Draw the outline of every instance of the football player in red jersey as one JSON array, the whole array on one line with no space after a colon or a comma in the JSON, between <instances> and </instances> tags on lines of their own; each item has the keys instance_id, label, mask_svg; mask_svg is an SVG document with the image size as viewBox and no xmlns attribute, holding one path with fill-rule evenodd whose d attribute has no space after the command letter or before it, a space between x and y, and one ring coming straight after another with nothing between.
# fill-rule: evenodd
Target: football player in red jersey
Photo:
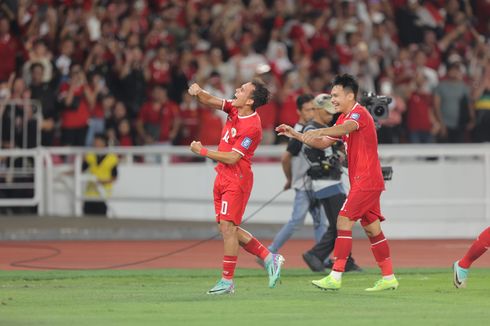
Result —
<instances>
[{"instance_id":1,"label":"football player in red jersey","mask_svg":"<svg viewBox=\"0 0 490 326\"><path fill-rule=\"evenodd\" d=\"M239 227L253 186L253 174L251 168L251 159L262 137L262 131L260 117L256 112L257 108L267 103L269 92L262 81L256 80L244 84L236 90L234 100L226 100L218 98L208 93L197 84L191 85L188 91L190 95L195 96L203 105L216 109L221 109L229 115L222 131L221 138L217 151L208 150L198 141L193 141L190 146L192 152L212 159L218 162L216 169L217 174L214 185L214 201L216 217L224 242L223 276L211 290L207 294L225 294L234 292L233 277L238 255L239 246L243 247L246 251L264 260L269 276L269 287L274 288L279 278L284 258L278 254L273 254L247 231Z\"/></svg>"},{"instance_id":2,"label":"football player in red jersey","mask_svg":"<svg viewBox=\"0 0 490 326\"><path fill-rule=\"evenodd\" d=\"M339 213L337 224L338 233L334 249L334 257L335 261L330 275L320 280L312 281L315 286L328 290L338 290L341 286L342 274L345 270L345 265L352 247L352 228L356 221L360 221L371 243L371 249L383 276L373 287L366 289L366 291L378 291L398 288L398 282L394 276L388 243L382 232L380 222L384 220L380 210L380 196L385 187L377 150L377 136L374 121L368 110L357 102L358 83L352 76L345 74L334 79L331 93L332 97L331 101L337 112L341 113L334 127L312 130L303 134L296 131L291 127L283 124L276 128L279 134L300 140L306 144L318 148L325 148L332 145L335 141L340 140L344 142L348 160L348 168L350 184L350 191Z\"/></svg>"}]
</instances>

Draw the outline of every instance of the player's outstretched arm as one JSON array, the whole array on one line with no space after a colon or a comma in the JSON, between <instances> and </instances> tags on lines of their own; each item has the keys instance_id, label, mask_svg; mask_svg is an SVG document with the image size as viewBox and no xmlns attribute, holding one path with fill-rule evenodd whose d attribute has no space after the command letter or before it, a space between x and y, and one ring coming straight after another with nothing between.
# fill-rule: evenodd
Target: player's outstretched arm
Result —
<instances>
[{"instance_id":1,"label":"player's outstretched arm","mask_svg":"<svg viewBox=\"0 0 490 326\"><path fill-rule=\"evenodd\" d=\"M327 137L339 138L352 132L358 130L358 124L352 121L347 121L342 124L333 126L333 127L317 129L306 132L303 137L303 140L308 142L315 138L320 137L329 136Z\"/></svg>"},{"instance_id":2,"label":"player's outstretched arm","mask_svg":"<svg viewBox=\"0 0 490 326\"><path fill-rule=\"evenodd\" d=\"M223 103L223 99L214 96L210 94L201 88L197 83L194 83L189 87L188 92L191 96L195 96L198 100L201 103L208 107L215 109L222 109Z\"/></svg>"},{"instance_id":3,"label":"player's outstretched arm","mask_svg":"<svg viewBox=\"0 0 490 326\"><path fill-rule=\"evenodd\" d=\"M190 145L190 150L194 153L202 156L207 157L225 164L229 164L231 165L237 163L243 156L237 152L233 151L228 152L214 151L209 150L202 145L200 141L193 141Z\"/></svg>"},{"instance_id":4,"label":"player's outstretched arm","mask_svg":"<svg viewBox=\"0 0 490 326\"><path fill-rule=\"evenodd\" d=\"M278 135L283 135L292 138L296 139L300 141L309 146L314 147L320 149L324 149L332 145L336 140L326 138L321 136L319 129L308 131L304 134L299 132L295 130L290 126L283 124L279 126L275 128L276 132L278 132ZM305 138L306 135L309 135L309 137Z\"/></svg>"}]
</instances>

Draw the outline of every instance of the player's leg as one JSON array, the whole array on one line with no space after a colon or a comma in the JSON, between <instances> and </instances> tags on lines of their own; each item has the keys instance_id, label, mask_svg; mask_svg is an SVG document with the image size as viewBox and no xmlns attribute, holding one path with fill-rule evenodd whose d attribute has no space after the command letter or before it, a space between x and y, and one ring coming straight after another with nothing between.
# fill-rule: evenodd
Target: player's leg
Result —
<instances>
[{"instance_id":1,"label":"player's leg","mask_svg":"<svg viewBox=\"0 0 490 326\"><path fill-rule=\"evenodd\" d=\"M238 232L237 227L234 222L229 220L228 209L228 198L223 195L223 186L220 177L218 175L214 185L214 200L216 219L219 224L220 233L222 234L224 246L224 253L222 267L222 278L218 281L214 287L207 292L209 294L226 294L234 292L234 287L233 278L236 265L239 245L238 240Z\"/></svg>"},{"instance_id":2,"label":"player's leg","mask_svg":"<svg viewBox=\"0 0 490 326\"><path fill-rule=\"evenodd\" d=\"M341 208L337 220L337 237L335 241L334 252L334 263L332 267L332 270L328 276L320 280L311 282L315 285L323 289L339 289L341 285L342 274L345 270L346 264L352 248L352 228L355 222L362 217L363 217L373 204L372 198L366 196L366 192L362 191L350 191Z\"/></svg>"},{"instance_id":3,"label":"player's leg","mask_svg":"<svg viewBox=\"0 0 490 326\"><path fill-rule=\"evenodd\" d=\"M295 190L295 196L293 206L293 211L290 219L280 230L275 236L272 242L268 248L270 252L276 253L299 227L304 224L305 218L310 206L310 200L306 191Z\"/></svg>"},{"instance_id":4,"label":"player's leg","mask_svg":"<svg viewBox=\"0 0 490 326\"><path fill-rule=\"evenodd\" d=\"M335 261L332 270L328 276L322 279L312 281L312 284L324 290L338 290L341 286L342 275L345 270L345 266L352 248L352 228L355 222L355 221L345 216L339 215L337 219L337 236L334 248L334 257Z\"/></svg>"},{"instance_id":5,"label":"player's leg","mask_svg":"<svg viewBox=\"0 0 490 326\"><path fill-rule=\"evenodd\" d=\"M389 244L381 229L379 220L377 220L368 225L364 226L365 232L371 243L371 249L382 274L382 278L376 282L372 288L367 288L366 291L378 291L391 289L393 290L398 287L398 282L393 272L392 260L391 260Z\"/></svg>"},{"instance_id":6,"label":"player's leg","mask_svg":"<svg viewBox=\"0 0 490 326\"><path fill-rule=\"evenodd\" d=\"M238 238L240 246L246 251L251 254L259 258L264 261L271 260L272 254L269 249L265 246L251 234L247 231L240 227L238 229Z\"/></svg>"},{"instance_id":7,"label":"player's leg","mask_svg":"<svg viewBox=\"0 0 490 326\"><path fill-rule=\"evenodd\" d=\"M237 244L241 245L246 251L255 255L265 260L266 269L269 274L269 287L275 287L277 281L279 280L280 276L281 267L285 259L281 255L271 254L267 248L249 233L241 228L237 228ZM242 190L241 185L231 184L226 187L227 191L223 194L222 201L226 203L226 209L222 209L220 213L221 219L229 220L233 221L236 226L240 225L250 194L250 192Z\"/></svg>"},{"instance_id":8,"label":"player's leg","mask_svg":"<svg viewBox=\"0 0 490 326\"><path fill-rule=\"evenodd\" d=\"M303 254L303 258L312 271L316 271L319 272L324 271L324 263L328 258L333 251L337 235L337 229L336 225L339 212L346 198L345 194L341 193L321 200L321 202L329 222L328 228L318 243L308 251ZM350 255L346 264L345 271L350 271L354 270L359 271L363 270L355 263L355 261ZM333 261L331 264L330 269L333 267Z\"/></svg>"},{"instance_id":9,"label":"player's leg","mask_svg":"<svg viewBox=\"0 0 490 326\"><path fill-rule=\"evenodd\" d=\"M282 266L285 260L283 256L279 254L271 253L263 244L247 231L240 227L238 230L238 239L241 246L245 250L251 254L256 256L260 259L265 263L265 268L268 273L269 277L269 287L274 288L280 279Z\"/></svg>"},{"instance_id":10,"label":"player's leg","mask_svg":"<svg viewBox=\"0 0 490 326\"><path fill-rule=\"evenodd\" d=\"M362 218L361 223L367 236L371 244L371 249L375 259L381 271L382 277L372 288L367 288L366 291L378 291L391 289L393 290L398 287L398 282L393 272L393 268L389 245L382 231L380 222L384 220L384 218L381 214L379 201L380 193L372 192L373 193L366 192L365 197L374 203Z\"/></svg>"},{"instance_id":11,"label":"player's leg","mask_svg":"<svg viewBox=\"0 0 490 326\"><path fill-rule=\"evenodd\" d=\"M456 288L462 288L466 287L469 269L474 261L475 261L482 255L487 251L490 246L490 227L489 227L483 231L473 243L466 253L463 258L457 261L453 265L453 282Z\"/></svg>"}]
</instances>

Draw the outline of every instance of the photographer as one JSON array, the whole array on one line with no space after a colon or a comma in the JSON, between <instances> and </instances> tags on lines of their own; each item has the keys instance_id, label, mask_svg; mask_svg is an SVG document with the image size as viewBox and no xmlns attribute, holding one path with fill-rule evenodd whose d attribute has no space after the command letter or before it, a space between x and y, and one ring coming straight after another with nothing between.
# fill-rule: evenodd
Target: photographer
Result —
<instances>
[{"instance_id":1,"label":"photographer","mask_svg":"<svg viewBox=\"0 0 490 326\"><path fill-rule=\"evenodd\" d=\"M312 271L317 272L323 272L325 267L324 263L327 259L333 250L337 234L337 217L346 197L341 178L342 172L342 163L344 156L343 145L339 142L324 150L312 148L303 144L304 153L310 165L307 173L311 179L311 183L314 194L315 200L318 200L323 207L329 222L329 226L319 242L317 242L313 248L303 254L303 259ZM334 119L335 110L330 100L330 96L326 94L320 94L315 98L314 102L317 109L315 113L315 119L306 125L303 132L316 129L323 128L327 125L330 126L335 122ZM346 266L346 271L361 270L349 254L349 256Z\"/></svg>"},{"instance_id":2,"label":"photographer","mask_svg":"<svg viewBox=\"0 0 490 326\"><path fill-rule=\"evenodd\" d=\"M299 141L295 139L290 139L287 149L282 158L282 164L285 175L287 179L284 189L286 190L292 187L295 191L295 196L293 210L290 220L281 229L276 235L272 243L268 248L273 253L277 252L292 235L304 222L307 212L311 213L314 223L315 238L318 242L326 230L326 220L325 215L319 204L314 198L311 186L311 180L307 175L307 171L310 166L302 152L303 144ZM306 122L316 118L318 115L314 106L313 101L314 97L309 94L302 94L296 100L296 105L300 118L299 122L295 125L295 129L300 132L304 130ZM321 122L316 122L320 125Z\"/></svg>"}]
</instances>

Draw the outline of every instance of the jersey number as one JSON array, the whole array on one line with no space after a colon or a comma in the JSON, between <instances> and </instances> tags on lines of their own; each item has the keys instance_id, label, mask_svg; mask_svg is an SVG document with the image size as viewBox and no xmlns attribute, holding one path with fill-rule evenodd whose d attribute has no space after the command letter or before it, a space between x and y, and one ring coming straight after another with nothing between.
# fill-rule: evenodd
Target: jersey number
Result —
<instances>
[{"instance_id":1,"label":"jersey number","mask_svg":"<svg viewBox=\"0 0 490 326\"><path fill-rule=\"evenodd\" d=\"M223 140L227 143L229 143L230 132L231 131L227 130L223 138Z\"/></svg>"},{"instance_id":2,"label":"jersey number","mask_svg":"<svg viewBox=\"0 0 490 326\"><path fill-rule=\"evenodd\" d=\"M220 214L221 212L221 214L226 215L227 213L228 206L228 202L226 201L222 201L221 210Z\"/></svg>"}]
</instances>

